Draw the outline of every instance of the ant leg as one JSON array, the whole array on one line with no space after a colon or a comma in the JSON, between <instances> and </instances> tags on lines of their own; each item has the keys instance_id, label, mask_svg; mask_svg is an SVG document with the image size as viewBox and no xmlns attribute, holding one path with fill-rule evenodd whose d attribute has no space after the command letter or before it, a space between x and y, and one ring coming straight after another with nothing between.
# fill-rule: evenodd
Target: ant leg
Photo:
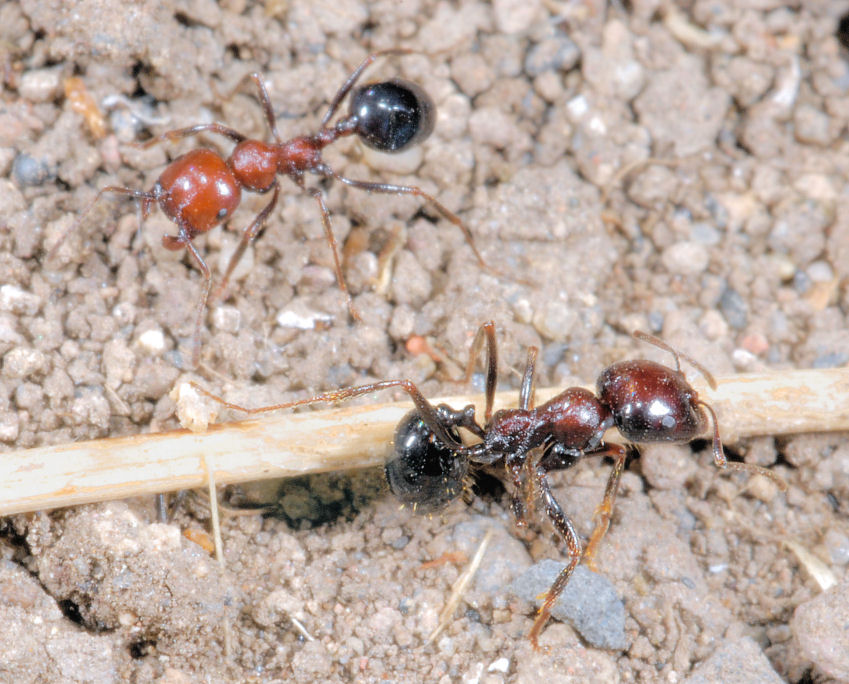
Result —
<instances>
[{"instance_id":1,"label":"ant leg","mask_svg":"<svg viewBox=\"0 0 849 684\"><path fill-rule=\"evenodd\" d=\"M317 201L321 214L322 222L325 233L326 240L330 246L334 261L335 274L337 279L338 286L346 298L350 315L356 321L362 321L362 318L354 306L352 297L347 287L342 270L341 262L339 254L338 244L332 230L332 225L329 211L324 200L321 190L317 188L312 188L306 189L301 179L298 183Z\"/></svg>"},{"instance_id":2,"label":"ant leg","mask_svg":"<svg viewBox=\"0 0 849 684\"><path fill-rule=\"evenodd\" d=\"M258 90L260 103L261 103L268 126L276 142L279 144L281 141L277 127L275 115L265 83L260 73L255 72L247 76L243 81L248 78L254 82Z\"/></svg>"},{"instance_id":3,"label":"ant leg","mask_svg":"<svg viewBox=\"0 0 849 684\"><path fill-rule=\"evenodd\" d=\"M716 382L713 376L704 366L688 355L672 347L660 339L652 335L639 331L633 331L632 336L637 339L646 342L672 354L675 359L677 372L681 374L681 368L680 359L682 358L697 370L706 380L711 388L715 390L717 386Z\"/></svg>"},{"instance_id":4,"label":"ant leg","mask_svg":"<svg viewBox=\"0 0 849 684\"><path fill-rule=\"evenodd\" d=\"M260 414L319 403L332 403L392 388L399 388L409 395L426 426L433 432L437 440L450 449L465 450L464 445L449 434L439 417L438 411L421 393L413 382L405 379L384 381L323 393L311 397L278 404L255 408L249 408L228 402L203 388L194 382L190 382L191 386L202 394L214 400L226 408L239 411L251 415Z\"/></svg>"},{"instance_id":5,"label":"ant leg","mask_svg":"<svg viewBox=\"0 0 849 684\"><path fill-rule=\"evenodd\" d=\"M230 258L223 278L212 297L211 302L218 301L224 294L231 276L244 254L247 248L256 238L263 228L268 217L276 206L280 192L279 184L275 181L273 186L274 190L271 201L260 211L248 227L243 231L240 243Z\"/></svg>"},{"instance_id":6,"label":"ant leg","mask_svg":"<svg viewBox=\"0 0 849 684\"><path fill-rule=\"evenodd\" d=\"M528 349L526 367L522 381L519 398L519 405L521 409L526 410L532 409L534 396L534 387L535 365L538 353L538 348L531 345Z\"/></svg>"},{"instance_id":7,"label":"ant leg","mask_svg":"<svg viewBox=\"0 0 849 684\"><path fill-rule=\"evenodd\" d=\"M488 321L477 330L470 349L469 356L464 377L462 382L467 385L471 380L478 357L485 339L487 343L487 355L486 400L485 423L489 423L492 413L492 408L497 380L497 344L495 336L495 325L493 321Z\"/></svg>"},{"instance_id":8,"label":"ant leg","mask_svg":"<svg viewBox=\"0 0 849 684\"><path fill-rule=\"evenodd\" d=\"M245 140L246 136L230 128L218 123L211 123L207 124L200 124L190 127L169 131L142 142L133 142L128 144L139 149L146 149L164 141L173 142L205 132L211 132L228 138L234 142L238 143Z\"/></svg>"},{"instance_id":9,"label":"ant leg","mask_svg":"<svg viewBox=\"0 0 849 684\"><path fill-rule=\"evenodd\" d=\"M363 61L349 76L333 97L330 103L327 111L321 121L321 127L324 129L330 120L336 112L340 104L359 79L364 71L379 57L410 54L414 51L403 48L395 48L376 52L369 55Z\"/></svg>"},{"instance_id":10,"label":"ant leg","mask_svg":"<svg viewBox=\"0 0 849 684\"><path fill-rule=\"evenodd\" d=\"M612 456L614 460L614 465L607 482L602 503L596 507L593 516L595 527L587 544L584 551L584 562L592 571L597 572L595 557L602 539L608 531L620 479L626 460L626 449L619 445L610 444L605 449L586 455Z\"/></svg>"},{"instance_id":11,"label":"ant leg","mask_svg":"<svg viewBox=\"0 0 849 684\"><path fill-rule=\"evenodd\" d=\"M459 217L442 204L433 196L425 192L416 186L407 186L350 179L340 175L325 166L321 168L319 172L330 176L349 186L364 190L368 192L374 192L390 194L405 194L419 197L432 205L442 217L451 222L461 230L465 238L466 242L473 252L478 262L480 268L500 278L505 276L499 270L492 267L484 260L477 248L471 231Z\"/></svg>"},{"instance_id":12,"label":"ant leg","mask_svg":"<svg viewBox=\"0 0 849 684\"><path fill-rule=\"evenodd\" d=\"M511 508L515 521L516 527L523 528L527 526L526 506L521 495L524 483L524 479L522 475L526 465L527 459L527 455L523 453L509 455L506 460L506 468L513 484L513 492L511 498ZM528 497L532 496L532 492Z\"/></svg>"},{"instance_id":13,"label":"ant leg","mask_svg":"<svg viewBox=\"0 0 849 684\"><path fill-rule=\"evenodd\" d=\"M157 195L152 191L139 191L120 186L108 186L101 189L69 228L61 234L58 240L50 249L47 256L48 260L52 259L56 254L61 246L70 234L78 229L84 219L104 193L110 193L126 195L141 200L144 214L145 214L148 203L157 201Z\"/></svg>"},{"instance_id":14,"label":"ant leg","mask_svg":"<svg viewBox=\"0 0 849 684\"><path fill-rule=\"evenodd\" d=\"M552 494L547 479L545 469L537 466L535 476L536 485L539 489L547 514L557 532L565 541L568 547L570 560L566 567L561 570L554 582L548 590L529 634L529 638L534 649L539 650L538 638L551 613L551 609L566 586L575 568L580 561L582 552L580 540L574 527Z\"/></svg>"},{"instance_id":15,"label":"ant leg","mask_svg":"<svg viewBox=\"0 0 849 684\"><path fill-rule=\"evenodd\" d=\"M203 275L205 280L205 285L201 296L198 302L195 326L192 341L192 346L191 367L195 369L198 365L200 356L200 333L203 320L203 315L208 302L212 283L211 274L209 269L202 257L190 240L186 237L176 238L182 241L189 252L195 260ZM169 249L169 244L176 239L165 240L168 236L163 237L163 244ZM185 232L182 228L181 233Z\"/></svg>"},{"instance_id":16,"label":"ant leg","mask_svg":"<svg viewBox=\"0 0 849 684\"><path fill-rule=\"evenodd\" d=\"M712 407L704 401L699 400L698 404L702 406L710 415L713 426L713 448L715 465L722 470L729 470L744 471L749 473L762 475L773 481L782 492L787 491L788 485L780 476L768 469L754 464L733 461L729 462L724 454L719 433L717 417Z\"/></svg>"}]
</instances>

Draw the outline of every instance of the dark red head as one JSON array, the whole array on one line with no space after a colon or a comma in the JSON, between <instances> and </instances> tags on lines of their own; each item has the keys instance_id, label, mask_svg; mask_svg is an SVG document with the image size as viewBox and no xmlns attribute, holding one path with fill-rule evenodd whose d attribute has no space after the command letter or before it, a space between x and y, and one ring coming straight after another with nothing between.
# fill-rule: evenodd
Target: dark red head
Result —
<instances>
[{"instance_id":1,"label":"dark red head","mask_svg":"<svg viewBox=\"0 0 849 684\"><path fill-rule=\"evenodd\" d=\"M704 430L706 419L699 405L698 395L680 372L658 363L645 360L632 360L613 364L602 373L597 382L597 393L601 402L611 409L615 425L628 440L636 443L658 441L689 442Z\"/></svg>"}]
</instances>

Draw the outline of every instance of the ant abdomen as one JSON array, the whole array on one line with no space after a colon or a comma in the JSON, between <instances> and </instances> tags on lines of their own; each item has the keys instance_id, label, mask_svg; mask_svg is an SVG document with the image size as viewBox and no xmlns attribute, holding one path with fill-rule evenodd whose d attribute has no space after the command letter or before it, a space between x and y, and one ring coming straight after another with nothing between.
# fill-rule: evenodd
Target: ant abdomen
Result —
<instances>
[{"instance_id":1,"label":"ant abdomen","mask_svg":"<svg viewBox=\"0 0 849 684\"><path fill-rule=\"evenodd\" d=\"M357 89L352 95L350 101L350 115L356 119L355 130L360 139L368 146L381 152L394 152L403 150L426 139L433 131L435 119L435 106L429 95L417 85L400 79L393 79L388 81L369 84Z\"/></svg>"},{"instance_id":2,"label":"ant abdomen","mask_svg":"<svg viewBox=\"0 0 849 684\"><path fill-rule=\"evenodd\" d=\"M417 512L431 512L442 508L461 495L468 470L468 459L459 458L455 452L435 439L433 431L426 425L418 412L414 409L403 418L396 429L393 447L393 457L385 464L385 473L390 490L402 503L411 505ZM455 428L446 426L446 431L459 442L459 436Z\"/></svg>"},{"instance_id":3,"label":"ant abdomen","mask_svg":"<svg viewBox=\"0 0 849 684\"><path fill-rule=\"evenodd\" d=\"M645 360L631 360L617 363L607 368L598 378L597 391L600 401L611 409L615 425L626 439L635 443L664 441L673 442L689 442L703 432L706 422L696 391L688 383L681 372L660 364Z\"/></svg>"}]
</instances>

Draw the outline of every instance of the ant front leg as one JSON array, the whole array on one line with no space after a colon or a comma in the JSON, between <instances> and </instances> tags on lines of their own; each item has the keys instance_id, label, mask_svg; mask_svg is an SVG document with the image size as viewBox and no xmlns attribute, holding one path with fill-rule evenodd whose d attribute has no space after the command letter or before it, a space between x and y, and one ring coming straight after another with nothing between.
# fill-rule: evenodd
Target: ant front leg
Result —
<instances>
[{"instance_id":1,"label":"ant front leg","mask_svg":"<svg viewBox=\"0 0 849 684\"><path fill-rule=\"evenodd\" d=\"M241 241L229 260L225 273L212 298L213 303L223 297L233 272L242 258L247 248L257 237L262 230L269 216L277 204L280 190L279 185L275 180L273 187L273 193L271 201L257 215L249 226L243 231Z\"/></svg>"},{"instance_id":2,"label":"ant front leg","mask_svg":"<svg viewBox=\"0 0 849 684\"><path fill-rule=\"evenodd\" d=\"M539 650L538 638L551 613L551 609L560 595L567 585L575 569L581 558L582 552L580 540L574 527L551 492L548 482L546 470L538 465L535 471L535 481L541 496L545 510L556 531L566 543L569 551L569 562L560 572L554 582L548 590L529 634L529 638L534 649Z\"/></svg>"},{"instance_id":3,"label":"ant front leg","mask_svg":"<svg viewBox=\"0 0 849 684\"><path fill-rule=\"evenodd\" d=\"M538 353L538 349L534 346L530 346L527 353L526 368L524 373L520 391L519 404L520 408L524 410L531 410L533 407L534 394L535 366Z\"/></svg>"},{"instance_id":4,"label":"ant front leg","mask_svg":"<svg viewBox=\"0 0 849 684\"><path fill-rule=\"evenodd\" d=\"M406 392L412 400L423 422L434 434L435 438L449 449L464 450L465 446L450 434L441 420L439 410L424 397L412 381L405 379L383 381L319 394L311 397L278 404L255 408L250 408L229 402L203 388L195 382L188 383L197 391L227 408L251 415L255 415L320 403L333 403L388 389L397 388Z\"/></svg>"},{"instance_id":5,"label":"ant front leg","mask_svg":"<svg viewBox=\"0 0 849 684\"><path fill-rule=\"evenodd\" d=\"M517 528L527 528L528 509L532 503L533 491L533 483L529 481L526 485L527 475L526 471L529 463L528 455L522 452L506 456L505 462L506 469L513 485L513 491L511 497L511 508ZM522 493L524 486L529 488L529 492L523 500Z\"/></svg>"},{"instance_id":6,"label":"ant front leg","mask_svg":"<svg viewBox=\"0 0 849 684\"><path fill-rule=\"evenodd\" d=\"M614 458L614 465L608 479L602 503L594 510L593 519L595 523L594 529L584 551L584 562L591 571L598 572L595 559L599 546L609 527L619 483L626 461L626 449L619 445L607 445L603 450L586 455L610 456Z\"/></svg>"},{"instance_id":7,"label":"ant front leg","mask_svg":"<svg viewBox=\"0 0 849 684\"><path fill-rule=\"evenodd\" d=\"M196 318L192 340L191 368L196 368L199 362L200 352L200 332L204 314L209 298L211 287L211 273L206 263L191 241L190 233L182 225L177 236L164 235L161 242L165 248L174 251L184 248L192 255L203 275L205 282L201 297L198 299Z\"/></svg>"}]
</instances>

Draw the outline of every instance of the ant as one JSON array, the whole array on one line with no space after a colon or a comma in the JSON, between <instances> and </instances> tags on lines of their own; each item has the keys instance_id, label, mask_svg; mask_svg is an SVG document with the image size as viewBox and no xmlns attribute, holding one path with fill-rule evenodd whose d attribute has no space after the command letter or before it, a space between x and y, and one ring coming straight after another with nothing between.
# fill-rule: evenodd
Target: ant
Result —
<instances>
[{"instance_id":1,"label":"ant","mask_svg":"<svg viewBox=\"0 0 849 684\"><path fill-rule=\"evenodd\" d=\"M252 139L219 123L201 124L167 132L138 146L146 148L165 140L172 142L206 132L220 135L236 143L228 159L209 149L199 148L180 156L168 165L150 190L142 191L119 186L102 188L77 220L50 250L51 257L68 235L77 228L96 202L106 193L126 195L141 200L141 222L149 213L151 205L158 204L165 215L178 226L177 234L162 237L162 245L169 250L187 249L202 273L205 283L198 305L193 340L192 366L197 367L200 348L199 340L203 313L209 300L216 300L225 292L231 276L247 248L260 233L278 201L280 186L276 176L285 175L316 200L320 210L325 237L333 253L335 275L340 289L346 297L351 318L360 320L343 277L337 243L332 231L330 214L319 188L305 186L304 175L309 173L370 192L417 196L431 204L439 214L459 228L482 268L493 272L476 247L470 230L461 220L434 197L417 187L351 179L337 173L322 159L322 149L340 139L354 134L367 146L383 152L398 152L421 142L431 134L435 120L435 105L427 93L417 85L397 78L354 88L364 71L379 57L411 54L410 50L398 48L371 53L349 76L333 97L316 133L282 141L278 132L270 98L261 74L253 73L248 77L255 83L273 142ZM272 198L242 233L242 239L230 259L222 280L214 295L210 297L212 281L210 269L193 243L194 238L229 218L240 204L242 190L264 194L272 191ZM350 92L349 113L331 125L331 120Z\"/></svg>"},{"instance_id":2,"label":"ant","mask_svg":"<svg viewBox=\"0 0 849 684\"><path fill-rule=\"evenodd\" d=\"M757 465L728 461L723 452L716 414L687 381L680 367L682 358L702 373L712 388L717 386L711 374L697 362L651 335L636 331L633 336L674 355L675 369L649 360L633 360L614 363L599 374L595 393L582 387L570 387L541 405L533 407L534 383L537 347L529 347L517 407L493 412L497 372L497 347L494 322L487 322L479 329L473 342L465 378L469 379L484 341L487 347L484 425L479 424L473 404L457 410L443 404L432 406L410 380L388 380L321 394L308 398L252 410L229 403L197 386L200 391L231 409L254 414L323 402L332 402L399 387L409 395L416 407L399 422L386 472L391 491L404 502L429 511L459 497L469 467L503 467L514 485L511 506L518 527L526 526L526 509L538 497L548 518L568 548L569 561L548 590L528 636L535 650L539 648L538 639L552 608L582 558L595 570L595 555L609 526L620 478L626 462L627 449L622 445L604 442L604 432L615 426L626 440L637 444L657 441L688 443L706 431L710 417L715 465L721 469L744 471L769 477L784 491L787 485L777 474ZM569 468L584 456L611 457L614 461L601 504L594 510L595 527L584 550L576 529L551 492L548 473ZM481 441L467 446L460 439L458 428L467 429Z\"/></svg>"}]
</instances>

